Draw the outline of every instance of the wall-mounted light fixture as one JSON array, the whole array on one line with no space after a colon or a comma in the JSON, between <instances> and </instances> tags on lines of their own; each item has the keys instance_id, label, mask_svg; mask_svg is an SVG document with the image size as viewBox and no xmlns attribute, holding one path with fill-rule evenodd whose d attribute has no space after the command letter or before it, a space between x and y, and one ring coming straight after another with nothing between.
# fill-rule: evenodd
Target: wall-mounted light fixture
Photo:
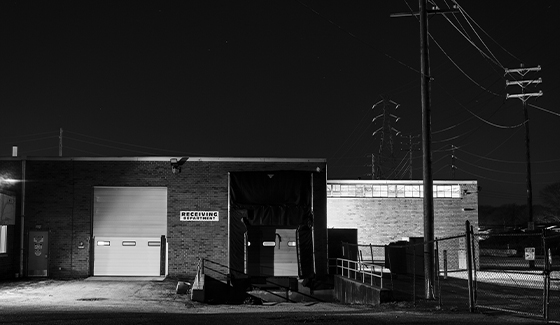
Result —
<instances>
[{"instance_id":1,"label":"wall-mounted light fixture","mask_svg":"<svg viewBox=\"0 0 560 325\"><path fill-rule=\"evenodd\" d=\"M181 171L181 167L188 159L188 157L183 157L179 158L171 158L170 161L172 172L174 174L180 173Z\"/></svg>"}]
</instances>

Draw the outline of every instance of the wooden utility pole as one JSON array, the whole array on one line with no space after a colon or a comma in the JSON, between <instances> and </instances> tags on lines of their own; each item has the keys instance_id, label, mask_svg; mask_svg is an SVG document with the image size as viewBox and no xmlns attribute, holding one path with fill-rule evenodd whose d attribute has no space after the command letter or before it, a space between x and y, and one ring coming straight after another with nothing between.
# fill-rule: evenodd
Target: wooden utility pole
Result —
<instances>
[{"instance_id":1,"label":"wooden utility pole","mask_svg":"<svg viewBox=\"0 0 560 325\"><path fill-rule=\"evenodd\" d=\"M429 11L427 7L427 0L419 0L419 13L404 13L392 14L391 17L419 16L420 28L420 50L421 72L421 93L422 115L422 139L423 161L423 187L424 195L423 199L424 215L424 253L425 299L434 299L435 267L434 240L434 221L433 198L433 186L431 152L431 122L430 99L430 68L428 38L428 14L447 13L459 12L456 9L444 10L434 7Z\"/></svg>"},{"instance_id":2,"label":"wooden utility pole","mask_svg":"<svg viewBox=\"0 0 560 325\"><path fill-rule=\"evenodd\" d=\"M431 156L431 121L430 98L430 69L428 39L428 31L427 0L419 0L420 20L420 43L421 65L421 91L422 113L422 139L423 161L423 182L424 196L423 200L424 208L424 253L425 295L425 299L434 299L434 285L435 281L434 274L434 224L433 191L432 165Z\"/></svg>"},{"instance_id":3,"label":"wooden utility pole","mask_svg":"<svg viewBox=\"0 0 560 325\"><path fill-rule=\"evenodd\" d=\"M372 180L376 179L376 175L375 168L376 170L375 161L375 156L373 153L370 155L366 155L366 157L370 157L371 159L371 163L369 164L367 164L364 166L371 167L371 173L366 174L366 176L371 176L371 178Z\"/></svg>"},{"instance_id":4,"label":"wooden utility pole","mask_svg":"<svg viewBox=\"0 0 560 325\"><path fill-rule=\"evenodd\" d=\"M459 149L456 146L452 145L451 146L452 153L451 156L451 179L455 179L455 172L456 168L455 164L456 158L455 153L455 149Z\"/></svg>"},{"instance_id":5,"label":"wooden utility pole","mask_svg":"<svg viewBox=\"0 0 560 325\"><path fill-rule=\"evenodd\" d=\"M62 157L62 140L63 130L64 129L60 128L59 137L59 157Z\"/></svg>"},{"instance_id":6,"label":"wooden utility pole","mask_svg":"<svg viewBox=\"0 0 560 325\"><path fill-rule=\"evenodd\" d=\"M521 87L521 94L507 94L505 99L513 98L517 98L522 101L525 121L525 138L526 160L526 179L527 201L528 227L529 230L534 230L534 225L532 203L532 188L530 155L529 118L526 101L530 98L542 96L544 92L540 91L537 93L526 93L525 88L530 85L538 84L542 83L542 78L532 80L513 80L515 81L506 80L506 86L515 85ZM525 68L521 64L521 68L511 69L505 69L505 73L508 74L517 73L523 77L530 72L537 72L541 70L540 66L529 68Z\"/></svg>"}]
</instances>

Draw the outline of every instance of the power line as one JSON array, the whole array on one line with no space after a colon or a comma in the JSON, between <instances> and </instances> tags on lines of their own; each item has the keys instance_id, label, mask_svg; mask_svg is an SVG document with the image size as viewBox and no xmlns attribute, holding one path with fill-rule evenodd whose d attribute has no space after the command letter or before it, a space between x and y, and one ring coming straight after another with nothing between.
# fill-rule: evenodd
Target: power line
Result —
<instances>
[{"instance_id":1,"label":"power line","mask_svg":"<svg viewBox=\"0 0 560 325\"><path fill-rule=\"evenodd\" d=\"M465 19L465 20L469 25L471 28L471 29L475 34L479 40L484 46L488 52L492 55L493 59L498 63L501 68L503 68L503 66L492 52L485 43L470 23L469 18L468 20L466 14L465 16L465 11L455 2L457 5L459 10Z\"/></svg>"},{"instance_id":2,"label":"power line","mask_svg":"<svg viewBox=\"0 0 560 325\"><path fill-rule=\"evenodd\" d=\"M465 20L467 16L471 21L473 21L476 26L497 45L508 54L520 62L522 61L502 46L484 30L469 14L465 11L463 7L458 4L456 0L452 0L458 7L462 14L465 18Z\"/></svg>"},{"instance_id":3,"label":"power line","mask_svg":"<svg viewBox=\"0 0 560 325\"><path fill-rule=\"evenodd\" d=\"M52 135L54 136L43 137L32 139L22 140L18 140L9 142L5 142L1 144L14 144L14 142L18 142L15 144L30 142L36 141L40 141L54 138L58 138L58 136L56 135Z\"/></svg>"},{"instance_id":4,"label":"power line","mask_svg":"<svg viewBox=\"0 0 560 325\"><path fill-rule=\"evenodd\" d=\"M503 66L491 58L483 51L466 35L460 30L457 27L449 18L444 15L444 16L449 23L462 35L465 39L485 57L493 63L501 68L503 68Z\"/></svg>"},{"instance_id":5,"label":"power line","mask_svg":"<svg viewBox=\"0 0 560 325\"><path fill-rule=\"evenodd\" d=\"M457 148L462 152L479 158L496 162L504 163L517 164L524 164L527 162L523 161L518 161L504 160L491 158L484 156L478 155L465 150L461 148ZM560 162L560 158L556 159L547 160L535 161L531 161L534 163L543 163Z\"/></svg>"},{"instance_id":6,"label":"power line","mask_svg":"<svg viewBox=\"0 0 560 325\"><path fill-rule=\"evenodd\" d=\"M474 118L476 117L472 115L471 113L469 118L462 119L461 122L458 123L440 130L434 131L431 133L435 134L447 131L465 123L469 121ZM459 103L457 99L446 89L438 83L436 81L435 85L440 87L444 90L446 94L452 98L455 102ZM504 106L505 102L505 100L503 100L501 104L490 116L490 117L494 115ZM503 81L503 76L501 76L495 80L491 85L491 86L500 81ZM471 99L469 103L474 102L472 101L477 101L478 96L480 96L480 92L479 94L475 96Z\"/></svg>"},{"instance_id":7,"label":"power line","mask_svg":"<svg viewBox=\"0 0 560 325\"><path fill-rule=\"evenodd\" d=\"M31 134L17 135L2 137L3 138L9 139L11 138L15 138L28 137L41 135L50 134L54 134L54 133L58 134L58 132L56 131L46 131L48 132L33 133Z\"/></svg>"},{"instance_id":8,"label":"power line","mask_svg":"<svg viewBox=\"0 0 560 325\"><path fill-rule=\"evenodd\" d=\"M489 121L479 116L473 112L461 103L456 100L445 88L438 84L445 92L449 94L456 103L462 108L481 121L491 126L498 128L504 129L508 129L517 128L522 126L527 122L525 121L519 124L510 126L500 125ZM501 106L503 106L503 102Z\"/></svg>"},{"instance_id":9,"label":"power line","mask_svg":"<svg viewBox=\"0 0 560 325\"><path fill-rule=\"evenodd\" d=\"M482 176L478 174L470 172L467 171L461 168L457 167L457 169L462 171L463 172L476 177L479 178L489 180L496 182L511 184L525 184L525 182L516 182L506 181L488 177Z\"/></svg>"},{"instance_id":10,"label":"power line","mask_svg":"<svg viewBox=\"0 0 560 325\"><path fill-rule=\"evenodd\" d=\"M484 87L467 74L464 70L460 68L458 64L450 57L440 45L430 33L430 37L442 52L453 64L456 68L472 82L480 88L485 91L491 94L499 97L500 95Z\"/></svg>"},{"instance_id":11,"label":"power line","mask_svg":"<svg viewBox=\"0 0 560 325\"><path fill-rule=\"evenodd\" d=\"M79 152L85 153L95 156L102 156L101 154L95 153L93 152L80 149L67 146L66 146L63 148L73 150Z\"/></svg>"},{"instance_id":12,"label":"power line","mask_svg":"<svg viewBox=\"0 0 560 325\"><path fill-rule=\"evenodd\" d=\"M405 67L421 75L421 72L407 64L384 52L376 48L367 42L359 38L355 35L349 31L340 26L340 25L325 17L315 10L304 3L298 0L296 0L299 4L303 6L318 16L345 33L377 52Z\"/></svg>"},{"instance_id":13,"label":"power line","mask_svg":"<svg viewBox=\"0 0 560 325\"><path fill-rule=\"evenodd\" d=\"M538 109L557 116L560 116L560 114L543 108L530 103L528 104L527 105Z\"/></svg>"}]
</instances>

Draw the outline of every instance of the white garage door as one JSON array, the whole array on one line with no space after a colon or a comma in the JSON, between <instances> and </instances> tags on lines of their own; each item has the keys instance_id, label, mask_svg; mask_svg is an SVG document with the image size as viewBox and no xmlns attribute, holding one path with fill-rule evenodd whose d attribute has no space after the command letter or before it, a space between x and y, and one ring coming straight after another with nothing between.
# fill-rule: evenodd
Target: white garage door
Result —
<instances>
[{"instance_id":1,"label":"white garage door","mask_svg":"<svg viewBox=\"0 0 560 325\"><path fill-rule=\"evenodd\" d=\"M94 214L93 221L94 251L94 276L160 276L161 254L161 236L167 234L167 189L158 187L94 187Z\"/></svg>"}]
</instances>

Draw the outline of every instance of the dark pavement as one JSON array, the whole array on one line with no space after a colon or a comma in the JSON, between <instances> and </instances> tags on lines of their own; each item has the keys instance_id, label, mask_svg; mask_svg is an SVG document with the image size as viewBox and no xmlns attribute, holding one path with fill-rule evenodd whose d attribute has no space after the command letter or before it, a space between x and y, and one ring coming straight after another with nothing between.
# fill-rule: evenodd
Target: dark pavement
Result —
<instances>
[{"instance_id":1,"label":"dark pavement","mask_svg":"<svg viewBox=\"0 0 560 325\"><path fill-rule=\"evenodd\" d=\"M142 324L277 324L366 324L505 324L537 324L545 322L515 315L485 311L483 312L469 313L453 307L439 309L434 302L420 302L415 306L408 302L390 303L377 306L348 305L335 303L266 303L262 305L209 305L190 301L189 295L179 295L175 293L176 280L150 281L135 279L124 279L120 281L84 280L53 280L47 279L0 282L0 324L107 324L111 325Z\"/></svg>"}]
</instances>

